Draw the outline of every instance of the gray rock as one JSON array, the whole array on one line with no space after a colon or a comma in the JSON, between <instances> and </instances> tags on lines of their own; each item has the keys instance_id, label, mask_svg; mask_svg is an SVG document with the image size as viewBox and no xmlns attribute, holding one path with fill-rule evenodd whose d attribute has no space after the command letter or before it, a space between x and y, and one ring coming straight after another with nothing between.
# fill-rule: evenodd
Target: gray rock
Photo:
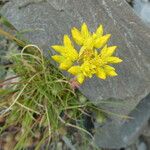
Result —
<instances>
[{"instance_id":1,"label":"gray rock","mask_svg":"<svg viewBox=\"0 0 150 150\"><path fill-rule=\"evenodd\" d=\"M142 134L143 136L148 137L150 138L150 119L148 123L148 124L145 128Z\"/></svg>"},{"instance_id":2,"label":"gray rock","mask_svg":"<svg viewBox=\"0 0 150 150\"><path fill-rule=\"evenodd\" d=\"M70 1L66 0L47 0L47 2L44 0L40 0L36 1L32 0L12 0L11 2L7 3L2 10L2 14L20 31L27 30L28 32L25 36L27 40L34 44L39 45L44 51L48 58L48 50L50 50L50 46L54 44L60 44L62 40L63 34L68 33L69 35L71 27L75 26L79 27L82 22L86 22L88 25L91 31L94 31L101 22L104 26L107 33L112 33L110 44L119 46L117 54L124 60L123 63L116 66L118 71L119 76L102 81L96 77L86 81L84 85L81 88L81 92L94 102L98 102L106 99L113 98L126 101L129 104L125 111L121 111L121 113L126 114L132 110L139 102L139 101L149 93L150 89L150 59L149 61L150 53L149 51L150 45L149 41L150 37L150 29L145 27L145 26L135 14L127 3L121 0L112 0L114 1L104 0L99 1L95 0L74 0Z\"/></svg>"},{"instance_id":3,"label":"gray rock","mask_svg":"<svg viewBox=\"0 0 150 150\"><path fill-rule=\"evenodd\" d=\"M145 143L143 142L142 142L138 145L137 150L148 150L148 149Z\"/></svg>"},{"instance_id":4,"label":"gray rock","mask_svg":"<svg viewBox=\"0 0 150 150\"><path fill-rule=\"evenodd\" d=\"M134 4L133 7L137 13L146 24L150 26L150 1L148 0L134 0Z\"/></svg>"},{"instance_id":5,"label":"gray rock","mask_svg":"<svg viewBox=\"0 0 150 150\"><path fill-rule=\"evenodd\" d=\"M118 123L115 121L111 121L106 123L105 126L99 127L96 130L95 138L94 140L97 145L101 147L108 148L116 149L124 148L128 146L133 145L134 147L135 142L136 142L139 135L146 126L147 124L147 122L150 117L150 93L148 96L141 101L134 111L131 112L129 116L133 118L131 119L122 121L119 123ZM135 146L137 147L140 145L138 144ZM140 146L143 147L143 145Z\"/></svg>"},{"instance_id":6,"label":"gray rock","mask_svg":"<svg viewBox=\"0 0 150 150\"><path fill-rule=\"evenodd\" d=\"M103 81L95 77L85 82L80 89L84 95L88 97L92 101L100 104L100 107L102 107L101 101L102 100L115 99L125 104L124 107L117 106L111 110L120 115L129 114L150 91L150 41L150 30L133 11L131 7L123 0L71 0L31 0L12 0L4 6L1 12L14 26L14 27L20 31L29 31L24 34L26 39L32 43L37 45L44 50L45 56L50 57L48 53L49 49L53 53L55 52L49 48L54 44L61 44L64 33L70 34L70 30L73 26L80 27L83 22L87 23L91 31L94 31L100 23L104 25L106 32L113 34L109 44L119 46L117 55L123 59L123 63L116 66L119 76ZM124 124L124 121L120 121L106 125L103 129L103 134L99 129L96 136L97 145L105 147L120 147L121 145L133 142L132 137L136 138L143 124L142 115L144 111L142 111L143 107L141 109L141 114L135 115L138 119L135 121L129 121L129 124ZM112 107L107 105L102 108L106 109L110 110ZM144 123L148 118L148 113L144 119ZM136 134L131 134L136 130ZM150 105L147 105L149 111ZM118 143L113 143L114 141L118 141ZM134 129L135 124L137 128Z\"/></svg>"}]
</instances>

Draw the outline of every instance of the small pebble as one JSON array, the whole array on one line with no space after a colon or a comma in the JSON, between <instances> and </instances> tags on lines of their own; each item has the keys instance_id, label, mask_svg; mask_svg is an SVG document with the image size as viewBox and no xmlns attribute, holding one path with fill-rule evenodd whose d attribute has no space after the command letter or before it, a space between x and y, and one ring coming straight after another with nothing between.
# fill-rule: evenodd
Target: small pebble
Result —
<instances>
[{"instance_id":1,"label":"small pebble","mask_svg":"<svg viewBox=\"0 0 150 150\"><path fill-rule=\"evenodd\" d=\"M148 150L147 145L143 142L142 142L138 145L137 150Z\"/></svg>"}]
</instances>

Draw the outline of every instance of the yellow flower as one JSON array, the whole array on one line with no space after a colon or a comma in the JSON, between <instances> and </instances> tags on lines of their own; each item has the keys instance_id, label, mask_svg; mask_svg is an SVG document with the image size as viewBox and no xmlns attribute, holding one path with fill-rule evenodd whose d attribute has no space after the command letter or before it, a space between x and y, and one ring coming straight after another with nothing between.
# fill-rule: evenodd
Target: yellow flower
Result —
<instances>
[{"instance_id":1,"label":"yellow flower","mask_svg":"<svg viewBox=\"0 0 150 150\"><path fill-rule=\"evenodd\" d=\"M81 31L80 32L77 28L73 27L72 31L71 29L72 35L72 36L74 40L78 45L82 46L80 50L79 56L80 55L84 52L82 51L84 51L88 49L99 48L103 47L108 41L109 40L111 35L109 34L103 35L103 27L101 24L98 28L93 34L90 33L86 24L84 22L81 27Z\"/></svg>"},{"instance_id":2,"label":"yellow flower","mask_svg":"<svg viewBox=\"0 0 150 150\"><path fill-rule=\"evenodd\" d=\"M119 57L113 56L113 55L116 50L117 46L107 46L106 42L107 43L111 35L109 34L103 35L103 27L101 24L98 28L94 33L89 32L87 25L84 22L81 27L81 30L76 29L78 28L73 27L71 31L72 33L72 37L76 44L80 46L81 46L79 52L76 51L70 39L67 35L64 35L64 44L63 46L59 45L55 45L51 47L57 52L61 54L52 56L53 59L60 64L59 67L61 69L66 70L70 73L75 76L77 81L81 84L83 83L86 78L90 78L94 75L102 79L105 79L110 76L110 77L117 76L117 74L114 67L113 67L109 65L114 64L122 62L122 61Z\"/></svg>"},{"instance_id":3,"label":"yellow flower","mask_svg":"<svg viewBox=\"0 0 150 150\"><path fill-rule=\"evenodd\" d=\"M86 77L87 77L91 78L93 74L97 73L95 71L96 66L95 66L89 63L91 62L87 61L85 62L80 66L73 66L67 71L70 73L76 76L77 78L77 80L81 85Z\"/></svg>"},{"instance_id":4,"label":"yellow flower","mask_svg":"<svg viewBox=\"0 0 150 150\"><path fill-rule=\"evenodd\" d=\"M69 35L64 35L64 43L63 41L64 45L63 46L59 45L53 45L52 48L57 52L61 54L59 55L55 55L51 57L57 62L61 64L60 65L59 68L65 70L69 69L73 64L73 62L77 60L78 58L78 52L77 52L72 44L72 43L69 37L67 36Z\"/></svg>"},{"instance_id":5,"label":"yellow flower","mask_svg":"<svg viewBox=\"0 0 150 150\"><path fill-rule=\"evenodd\" d=\"M112 56L115 51L117 47L115 46L107 47L107 45L104 46L104 47L98 55L96 56L95 57L92 61L93 63L96 67L96 74L99 78L104 79L106 79L107 76L117 76L117 73L115 71L115 67L114 69L111 65L110 67L109 64L119 63L123 61L120 58Z\"/></svg>"},{"instance_id":6,"label":"yellow flower","mask_svg":"<svg viewBox=\"0 0 150 150\"><path fill-rule=\"evenodd\" d=\"M115 46L107 47L107 45L106 44L102 50L101 50L99 54L98 53L96 50L90 51L86 51L83 53L84 57L84 59L83 57L84 63L80 66L74 66L69 69L68 72L76 76L79 83L83 83L84 79L87 77L91 78L92 76L92 75L96 74L97 76L98 77L102 79L107 79L105 78L111 76L109 77L117 76L117 74L114 67L113 67L108 64L119 63L123 61L120 58L112 56L115 51L117 47Z\"/></svg>"}]
</instances>

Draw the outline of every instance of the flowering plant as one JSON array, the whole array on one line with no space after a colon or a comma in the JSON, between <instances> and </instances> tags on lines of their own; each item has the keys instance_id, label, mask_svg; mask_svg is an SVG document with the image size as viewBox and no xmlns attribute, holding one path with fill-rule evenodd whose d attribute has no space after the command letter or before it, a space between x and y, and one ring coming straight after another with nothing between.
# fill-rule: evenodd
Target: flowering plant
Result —
<instances>
[{"instance_id":1,"label":"flowering plant","mask_svg":"<svg viewBox=\"0 0 150 150\"><path fill-rule=\"evenodd\" d=\"M76 81L81 84L84 82L85 78L91 78L94 74L101 79L105 79L110 76L112 77L117 75L117 74L114 67L113 67L109 65L114 64L122 62L120 58L113 56L114 53L117 47L118 46L108 46L107 43L111 36L111 34L107 34L103 35L103 26L101 25L97 28L96 32L92 33L89 31L87 26L84 22L81 27L81 31L74 27L73 27L71 31L73 40L79 47L80 45L80 49L78 52L68 35L64 35L64 37L63 41L64 45L53 45L52 48L57 52L61 54L59 55L53 55L52 57L55 61L59 63L59 68L63 70L65 70L75 76Z\"/></svg>"}]
</instances>

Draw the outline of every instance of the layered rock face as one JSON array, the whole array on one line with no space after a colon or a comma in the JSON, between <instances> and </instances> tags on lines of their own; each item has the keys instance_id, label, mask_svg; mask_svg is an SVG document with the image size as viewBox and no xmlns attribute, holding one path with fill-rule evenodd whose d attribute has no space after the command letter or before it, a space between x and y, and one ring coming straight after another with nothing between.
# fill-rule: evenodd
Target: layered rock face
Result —
<instances>
[{"instance_id":1,"label":"layered rock face","mask_svg":"<svg viewBox=\"0 0 150 150\"><path fill-rule=\"evenodd\" d=\"M70 34L70 29L75 26L79 28L83 22L87 23L89 28L93 32L97 28L99 24L103 24L105 29L106 33L111 33L112 35L109 45L118 45L117 56L123 59L123 63L116 65L118 76L113 78L110 78L106 80L101 80L95 77L86 81L80 88L81 92L90 100L94 103L96 103L101 106L101 100L110 100L122 102L124 103L124 107L120 107L118 106L114 108L109 107L109 104L102 107L123 115L129 114L138 104L141 100L149 94L150 90L150 29L147 27L145 25L126 2L122 0L52 0L11 0L10 2L6 3L1 12L14 26L19 32L24 32L24 36L30 43L35 44L42 48L47 58L50 58L49 52L50 50L53 55L54 51L50 47L51 45L58 44L62 44L61 42L64 34Z\"/></svg>"}]
</instances>

